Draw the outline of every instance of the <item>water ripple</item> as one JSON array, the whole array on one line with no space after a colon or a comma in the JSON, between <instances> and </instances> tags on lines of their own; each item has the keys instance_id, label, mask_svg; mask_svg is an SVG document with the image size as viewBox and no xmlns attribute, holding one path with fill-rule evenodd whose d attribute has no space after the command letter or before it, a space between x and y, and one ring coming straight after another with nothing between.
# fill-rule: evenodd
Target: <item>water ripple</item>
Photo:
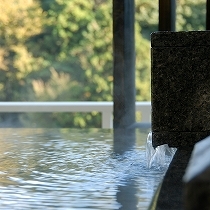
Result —
<instances>
[{"instance_id":1,"label":"water ripple","mask_svg":"<svg viewBox=\"0 0 210 210\"><path fill-rule=\"evenodd\" d=\"M162 178L166 168L149 170L145 160L145 141L147 133L145 132L137 134L137 141L136 148L121 155L114 154L112 150L112 135L111 131L101 130L85 131L66 129L57 130L57 132L49 130L18 129L16 130L5 131L0 138L0 156L1 160L0 173L0 209L42 209L46 208L51 209L118 209L124 205L122 198L130 199L137 209L144 209L148 206L154 192Z\"/></svg>"}]
</instances>

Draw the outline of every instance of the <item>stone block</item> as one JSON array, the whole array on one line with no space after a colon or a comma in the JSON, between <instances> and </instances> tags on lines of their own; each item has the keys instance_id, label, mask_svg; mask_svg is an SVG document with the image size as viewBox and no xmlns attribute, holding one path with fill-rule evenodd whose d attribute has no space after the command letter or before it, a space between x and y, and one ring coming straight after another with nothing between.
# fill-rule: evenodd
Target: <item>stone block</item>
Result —
<instances>
[{"instance_id":1,"label":"stone block","mask_svg":"<svg viewBox=\"0 0 210 210\"><path fill-rule=\"evenodd\" d=\"M159 194L156 204L153 204L153 206L156 205L153 209L158 210L183 210L184 205L183 200L183 184L182 179L190 157L191 151L187 150L185 150L177 149L177 150L173 158L165 175Z\"/></svg>"},{"instance_id":2,"label":"stone block","mask_svg":"<svg viewBox=\"0 0 210 210\"><path fill-rule=\"evenodd\" d=\"M190 32L156 32L151 35L152 70L151 75L152 109L152 121L153 143L155 147L162 144L168 144L173 147L179 147L192 146L200 140L210 135L210 31L192 31Z\"/></svg>"}]
</instances>

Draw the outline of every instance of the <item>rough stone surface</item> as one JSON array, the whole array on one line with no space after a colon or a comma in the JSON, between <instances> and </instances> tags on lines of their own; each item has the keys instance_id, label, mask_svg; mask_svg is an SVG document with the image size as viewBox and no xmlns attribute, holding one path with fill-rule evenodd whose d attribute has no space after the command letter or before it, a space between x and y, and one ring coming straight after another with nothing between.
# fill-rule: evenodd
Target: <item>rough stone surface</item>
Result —
<instances>
[{"instance_id":1,"label":"rough stone surface","mask_svg":"<svg viewBox=\"0 0 210 210\"><path fill-rule=\"evenodd\" d=\"M210 31L189 31L187 32L183 31L181 32L165 31L157 32L155 32L151 34L151 46L154 47L182 47L201 46L206 46L210 45L210 37L209 35Z\"/></svg>"},{"instance_id":2,"label":"rough stone surface","mask_svg":"<svg viewBox=\"0 0 210 210\"><path fill-rule=\"evenodd\" d=\"M159 210L180 210L184 209L183 195L183 191L182 191L184 184L183 186L182 178L185 172L185 170L189 160L192 148L193 147L189 148L187 149L189 150L184 150L178 149L171 163L170 164L163 181L157 201L158 202L152 206L156 206L155 207L154 209Z\"/></svg>"},{"instance_id":3,"label":"rough stone surface","mask_svg":"<svg viewBox=\"0 0 210 210\"><path fill-rule=\"evenodd\" d=\"M193 145L210 134L210 31L194 31L190 32L159 32L151 34L152 50L152 81L151 85L152 89L152 121L153 145L156 146L167 143L171 146L176 147L185 147L188 145Z\"/></svg>"},{"instance_id":4,"label":"rough stone surface","mask_svg":"<svg viewBox=\"0 0 210 210\"><path fill-rule=\"evenodd\" d=\"M198 141L205 138L210 135L210 131L197 132L195 131L190 132L180 131L175 132L165 131L155 131L157 132L153 132L153 146L155 146L162 145L167 143L169 146L170 147L174 147L179 148L179 147L183 148L187 150L195 144L195 141Z\"/></svg>"},{"instance_id":5,"label":"rough stone surface","mask_svg":"<svg viewBox=\"0 0 210 210\"><path fill-rule=\"evenodd\" d=\"M185 209L188 210L201 210L210 209L210 161L209 157L210 151L210 137L207 137L207 138L197 143L194 148L185 174L183 179L185 183L184 194L184 199Z\"/></svg>"}]
</instances>

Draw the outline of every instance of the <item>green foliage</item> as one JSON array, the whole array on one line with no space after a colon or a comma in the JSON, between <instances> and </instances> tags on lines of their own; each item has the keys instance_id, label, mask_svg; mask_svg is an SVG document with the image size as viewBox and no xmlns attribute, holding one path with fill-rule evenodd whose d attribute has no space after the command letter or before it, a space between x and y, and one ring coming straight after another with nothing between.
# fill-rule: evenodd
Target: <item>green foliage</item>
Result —
<instances>
[{"instance_id":1,"label":"green foliage","mask_svg":"<svg viewBox=\"0 0 210 210\"><path fill-rule=\"evenodd\" d=\"M177 23L176 25L177 31L184 31L201 30L205 30L205 25L206 5L206 0L192 1L194 0L179 0L177 3Z\"/></svg>"},{"instance_id":2,"label":"green foliage","mask_svg":"<svg viewBox=\"0 0 210 210\"><path fill-rule=\"evenodd\" d=\"M112 99L113 68L112 47L112 0L95 0L89 1L67 0L9 0L11 1L0 0L0 101L7 101L111 101ZM150 100L150 33L158 30L158 0L136 0L136 20L135 24L136 52L136 100L140 101L145 100ZM41 127L100 127L100 122L101 116L95 112L86 114L76 113L31 114L15 115L15 119L10 118L21 125ZM177 0L177 30L204 30L205 1L181 0ZM5 121L7 115L0 115L0 121Z\"/></svg>"},{"instance_id":3,"label":"green foliage","mask_svg":"<svg viewBox=\"0 0 210 210\"><path fill-rule=\"evenodd\" d=\"M17 0L18 1L13 0L9 1L0 0L0 14L1 12L0 21L0 86L1 90L0 95L0 101L20 101L30 99L32 88L29 84L31 83L26 78L29 73L34 70L33 66L36 61L32 58L25 45L25 41L32 35L36 33L40 33L41 29L41 25L40 21L42 17L41 9L39 8L37 4L31 1ZM36 25L36 27L33 26L32 23Z\"/></svg>"},{"instance_id":4,"label":"green foliage","mask_svg":"<svg viewBox=\"0 0 210 210\"><path fill-rule=\"evenodd\" d=\"M112 26L111 13L111 4L107 4L98 1L86 2L58 0L45 2L45 10L47 18L44 25L44 29L42 33L31 38L28 45L28 49L32 52L34 56L41 56L49 65L46 69L40 68L39 72L47 72L48 77L38 79L36 76L38 72L30 74L30 78L34 79L33 86L36 94L37 100L70 101L91 101L89 100L103 101L112 100L112 91L111 87L112 83L112 35L111 30ZM84 115L75 113L73 118L63 117L65 114L57 114L56 121L61 126L74 126L83 127L94 123L95 126L100 126L100 115L96 115L92 113ZM69 119L73 119L69 125ZM41 43L37 46L36 42ZM51 122L56 120L52 119Z\"/></svg>"},{"instance_id":5,"label":"green foliage","mask_svg":"<svg viewBox=\"0 0 210 210\"><path fill-rule=\"evenodd\" d=\"M139 26L140 30L138 31L143 37L145 39L149 41L150 41L150 34L153 32L158 30L158 0L151 0L153 1L147 0L136 0L136 19L137 23Z\"/></svg>"}]
</instances>

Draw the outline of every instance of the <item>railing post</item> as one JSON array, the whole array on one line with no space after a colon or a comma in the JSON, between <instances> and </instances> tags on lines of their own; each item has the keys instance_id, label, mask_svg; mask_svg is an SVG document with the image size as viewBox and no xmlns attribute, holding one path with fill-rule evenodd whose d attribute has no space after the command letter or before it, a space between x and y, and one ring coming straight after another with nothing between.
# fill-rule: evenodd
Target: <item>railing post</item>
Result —
<instances>
[{"instance_id":1,"label":"railing post","mask_svg":"<svg viewBox=\"0 0 210 210\"><path fill-rule=\"evenodd\" d=\"M149 113L146 109L145 111L142 111L141 114L141 122L147 122L145 123L151 122L151 116L150 111Z\"/></svg>"},{"instance_id":2,"label":"railing post","mask_svg":"<svg viewBox=\"0 0 210 210\"><path fill-rule=\"evenodd\" d=\"M176 0L159 0L159 31L175 31L176 15Z\"/></svg>"},{"instance_id":3,"label":"railing post","mask_svg":"<svg viewBox=\"0 0 210 210\"><path fill-rule=\"evenodd\" d=\"M104 129L105 127L105 129L109 128L109 129L113 127L112 112L102 111L102 128Z\"/></svg>"}]
</instances>

